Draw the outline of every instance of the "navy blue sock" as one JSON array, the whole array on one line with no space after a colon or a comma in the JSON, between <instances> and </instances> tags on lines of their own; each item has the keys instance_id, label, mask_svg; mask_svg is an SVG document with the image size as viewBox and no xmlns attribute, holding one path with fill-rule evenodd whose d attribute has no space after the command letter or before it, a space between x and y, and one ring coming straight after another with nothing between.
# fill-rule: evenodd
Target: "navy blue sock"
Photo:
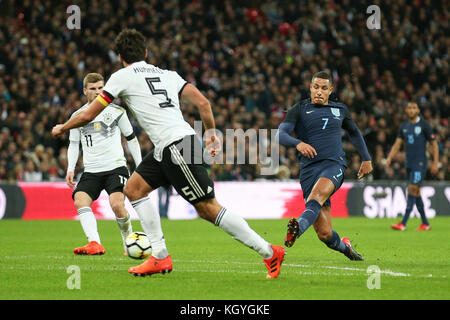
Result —
<instances>
[{"instance_id":1,"label":"navy blue sock","mask_svg":"<svg viewBox=\"0 0 450 320\"><path fill-rule=\"evenodd\" d=\"M413 209L417 198L415 196L409 195L408 194L407 200L407 204L404 217L403 216L402 224L406 226L406 224L409 218L410 214Z\"/></svg>"},{"instance_id":2,"label":"navy blue sock","mask_svg":"<svg viewBox=\"0 0 450 320\"><path fill-rule=\"evenodd\" d=\"M316 220L319 215L322 206L315 200L311 200L306 203L306 208L298 220L299 228L299 236L305 232Z\"/></svg>"},{"instance_id":3,"label":"navy blue sock","mask_svg":"<svg viewBox=\"0 0 450 320\"><path fill-rule=\"evenodd\" d=\"M422 221L423 224L429 225L429 223L426 217L424 209L424 205L422 200L420 196L416 198L416 206L420 214Z\"/></svg>"},{"instance_id":4,"label":"navy blue sock","mask_svg":"<svg viewBox=\"0 0 450 320\"><path fill-rule=\"evenodd\" d=\"M349 248L344 244L346 243L342 242L337 232L333 230L332 231L332 236L327 240L322 240L328 247L334 250L338 251L347 255L349 252Z\"/></svg>"}]
</instances>

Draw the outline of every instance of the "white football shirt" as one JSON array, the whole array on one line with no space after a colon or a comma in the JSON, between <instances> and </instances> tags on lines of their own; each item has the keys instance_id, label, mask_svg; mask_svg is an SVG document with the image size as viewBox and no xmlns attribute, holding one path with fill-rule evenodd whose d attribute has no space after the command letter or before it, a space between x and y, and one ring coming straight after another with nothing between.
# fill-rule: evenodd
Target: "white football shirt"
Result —
<instances>
[{"instance_id":1,"label":"white football shirt","mask_svg":"<svg viewBox=\"0 0 450 320\"><path fill-rule=\"evenodd\" d=\"M71 129L69 136L70 142L82 143L84 171L93 173L109 171L119 167L126 166L126 161L121 142L121 132L125 137L129 136L134 132L125 110L121 107L114 104L110 104L93 120L85 126L79 128ZM87 103L74 113L71 117L87 107Z\"/></svg>"},{"instance_id":2,"label":"white football shirt","mask_svg":"<svg viewBox=\"0 0 450 320\"><path fill-rule=\"evenodd\" d=\"M179 140L188 135L195 135L193 128L184 120L179 103L179 94L183 88L187 83L177 72L168 70L161 69L144 61L140 61L123 68L113 73L103 88L103 96L106 96L107 100L111 101L115 98L120 97L128 106L133 113L140 125L148 135L155 147L154 152L154 158L158 161L162 161L162 152L164 148L173 142Z\"/></svg>"}]
</instances>

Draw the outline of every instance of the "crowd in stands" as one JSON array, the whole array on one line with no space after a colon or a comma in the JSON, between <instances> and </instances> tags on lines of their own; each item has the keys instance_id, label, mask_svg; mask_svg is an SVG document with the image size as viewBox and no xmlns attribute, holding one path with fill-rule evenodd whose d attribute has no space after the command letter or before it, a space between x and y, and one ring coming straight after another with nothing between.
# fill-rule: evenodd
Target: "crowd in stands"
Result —
<instances>
[{"instance_id":1,"label":"crowd in stands","mask_svg":"<svg viewBox=\"0 0 450 320\"><path fill-rule=\"evenodd\" d=\"M332 99L346 103L363 134L374 162L373 179L395 180L405 179L404 152L400 152L388 169L383 162L395 140L400 123L406 120L404 108L407 101L417 101L423 118L431 124L437 137L440 154L439 174L432 177L428 170L426 180L450 180L449 139L450 80L449 71L450 42L449 9L445 1L429 0L397 0L373 1L381 9L381 29L367 29L367 6L356 0L244 1L232 0L216 1L196 0L188 1L160 0L114 1L98 0L80 2L81 28L72 30L67 27L69 1L4 0L0 5L0 181L62 181L66 175L68 135L55 139L50 134L52 127L67 120L73 112L87 102L82 92L84 75L97 71L106 78L122 66L114 49L114 38L123 28L136 28L148 38L149 62L162 68L176 70L185 79L199 88L211 102L218 129L225 133L227 129L277 129L288 108L299 100L308 98L310 81L313 74L321 70L328 70L332 76L335 89ZM299 169L296 149L280 147L280 167L277 174L265 177L260 174L261 164L238 164L210 165L210 173L215 181L251 181L259 179L298 179ZM348 158L347 180L356 179L360 158L344 134L344 146ZM130 115L144 155L152 149L152 143ZM194 106L183 103L182 108L186 120L192 124L200 118ZM132 171L134 164L124 142L124 148ZM81 155L76 172L83 172ZM256 147L248 144L246 150Z\"/></svg>"}]
</instances>

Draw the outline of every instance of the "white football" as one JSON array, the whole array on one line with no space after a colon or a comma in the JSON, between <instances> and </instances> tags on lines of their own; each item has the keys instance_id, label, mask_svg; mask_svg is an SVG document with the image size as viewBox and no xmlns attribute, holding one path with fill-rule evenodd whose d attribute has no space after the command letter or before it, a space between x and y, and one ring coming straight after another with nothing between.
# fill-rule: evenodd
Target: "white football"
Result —
<instances>
[{"instance_id":1,"label":"white football","mask_svg":"<svg viewBox=\"0 0 450 320\"><path fill-rule=\"evenodd\" d=\"M141 232L134 232L127 236L125 243L126 243L126 247L127 253L130 258L137 259L143 259L147 257L151 254L151 247L150 242L148 238L145 233Z\"/></svg>"}]
</instances>

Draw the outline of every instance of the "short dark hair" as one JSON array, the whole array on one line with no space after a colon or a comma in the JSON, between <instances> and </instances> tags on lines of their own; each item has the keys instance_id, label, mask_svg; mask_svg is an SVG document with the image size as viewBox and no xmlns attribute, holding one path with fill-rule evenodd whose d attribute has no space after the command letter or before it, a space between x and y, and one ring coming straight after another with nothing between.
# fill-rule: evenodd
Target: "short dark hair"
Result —
<instances>
[{"instance_id":1,"label":"short dark hair","mask_svg":"<svg viewBox=\"0 0 450 320\"><path fill-rule=\"evenodd\" d=\"M332 78L330 74L326 71L320 71L313 75L311 82L312 80L313 82L315 78L319 78L329 80L330 84L332 84Z\"/></svg>"},{"instance_id":2,"label":"short dark hair","mask_svg":"<svg viewBox=\"0 0 450 320\"><path fill-rule=\"evenodd\" d=\"M115 46L117 51L126 63L130 64L136 62L141 61L145 59L146 46L145 42L145 37L140 32L135 29L125 29L119 33L115 40Z\"/></svg>"}]
</instances>

